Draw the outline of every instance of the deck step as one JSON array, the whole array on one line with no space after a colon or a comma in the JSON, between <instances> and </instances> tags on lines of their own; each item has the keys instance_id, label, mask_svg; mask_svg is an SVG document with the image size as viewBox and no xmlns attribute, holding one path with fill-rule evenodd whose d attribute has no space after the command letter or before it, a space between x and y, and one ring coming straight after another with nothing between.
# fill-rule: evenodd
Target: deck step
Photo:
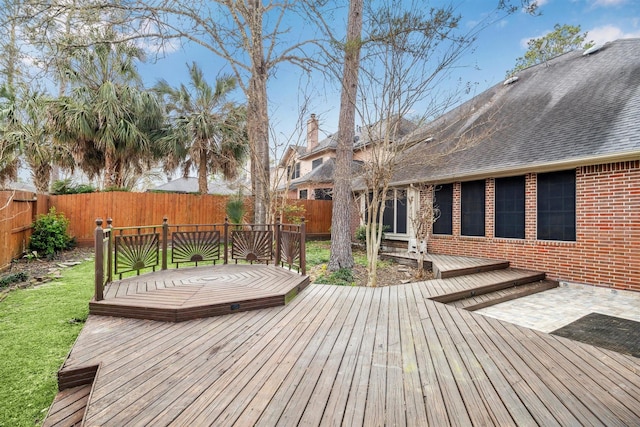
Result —
<instances>
[{"instance_id":1,"label":"deck step","mask_svg":"<svg viewBox=\"0 0 640 427\"><path fill-rule=\"evenodd\" d=\"M64 427L81 426L82 424L85 411L91 393L92 385L88 384L65 389L59 392L56 396L50 408L47 416L42 427Z\"/></svg>"},{"instance_id":2,"label":"deck step","mask_svg":"<svg viewBox=\"0 0 640 427\"><path fill-rule=\"evenodd\" d=\"M449 255L425 254L423 263L425 269L429 269L433 271L435 278L441 279L457 277L484 272L499 270L508 268L510 265L509 261L474 257ZM380 259L393 261L400 264L416 267L418 262L418 254L404 251L393 251L391 252L380 252Z\"/></svg>"},{"instance_id":3,"label":"deck step","mask_svg":"<svg viewBox=\"0 0 640 427\"><path fill-rule=\"evenodd\" d=\"M448 278L459 277L467 275L498 270L507 269L510 265L509 261L475 258L469 258L465 259L460 257L448 257L453 258L453 262L443 256L436 256L432 258L432 267L435 278ZM455 259L456 258L461 258L462 262Z\"/></svg>"},{"instance_id":4,"label":"deck step","mask_svg":"<svg viewBox=\"0 0 640 427\"><path fill-rule=\"evenodd\" d=\"M499 274L493 271L470 274L463 277L469 289L451 292L431 298L432 300L443 303L448 303L474 297L517 286L539 281L544 280L546 276L544 272L533 271L518 269L509 268L501 270ZM443 280L458 280L457 279L445 279ZM469 287L469 282L474 285Z\"/></svg>"},{"instance_id":5,"label":"deck step","mask_svg":"<svg viewBox=\"0 0 640 427\"><path fill-rule=\"evenodd\" d=\"M473 311L495 305L504 302L519 298L541 292L558 287L558 282L546 279L540 281L523 284L502 289L492 292L451 302L449 305L465 309L469 311Z\"/></svg>"}]
</instances>

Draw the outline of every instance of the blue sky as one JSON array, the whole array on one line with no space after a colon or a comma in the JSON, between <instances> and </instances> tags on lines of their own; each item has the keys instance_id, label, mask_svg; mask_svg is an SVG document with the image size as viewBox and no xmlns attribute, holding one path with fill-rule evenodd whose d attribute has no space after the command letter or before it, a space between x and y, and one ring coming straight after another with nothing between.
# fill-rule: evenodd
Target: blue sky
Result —
<instances>
[{"instance_id":1,"label":"blue sky","mask_svg":"<svg viewBox=\"0 0 640 427\"><path fill-rule=\"evenodd\" d=\"M581 25L582 31L588 33L588 39L598 44L621 38L640 37L640 0L539 0L541 16L533 16L520 12L510 15L483 31L478 38L475 50L464 57L452 76L451 82L460 79L464 82L476 83L476 94L503 80L507 70L513 68L516 59L525 53L528 39L542 36L552 30L555 24ZM269 95L272 123L280 144L287 143L286 139L294 133L295 122L300 112L300 92L298 85L302 73L294 67L284 67L270 80ZM144 64L139 68L147 85L152 85L161 77L173 84L187 81L186 62L197 61L213 82L225 63L200 47L185 45L155 63ZM336 87L322 90L317 91L311 99L308 112L318 113L321 131L327 134L337 131L339 93ZM453 0L453 4L462 16L462 26L472 27L496 4L497 0ZM451 3L447 1L429 3L435 5ZM304 24L298 31L304 33Z\"/></svg>"}]
</instances>

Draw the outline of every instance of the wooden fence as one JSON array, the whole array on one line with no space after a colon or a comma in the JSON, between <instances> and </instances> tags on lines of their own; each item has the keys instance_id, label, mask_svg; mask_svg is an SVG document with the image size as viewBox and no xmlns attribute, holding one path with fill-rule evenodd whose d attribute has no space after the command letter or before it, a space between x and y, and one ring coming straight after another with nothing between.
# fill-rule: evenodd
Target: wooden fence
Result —
<instances>
[{"instance_id":1,"label":"wooden fence","mask_svg":"<svg viewBox=\"0 0 640 427\"><path fill-rule=\"evenodd\" d=\"M85 246L93 244L96 218L113 218L113 227L122 227L161 224L165 216L171 224L200 224L223 223L226 215L225 210L228 197L226 196L160 193L105 192L84 194L53 196L49 197L50 205L70 219L70 234L75 237L79 245ZM305 207L303 215L306 219L307 236L330 235L332 201L292 200L291 202ZM246 199L247 210L246 219L252 219L251 198Z\"/></svg>"},{"instance_id":2,"label":"wooden fence","mask_svg":"<svg viewBox=\"0 0 640 427\"><path fill-rule=\"evenodd\" d=\"M172 224L200 224L223 223L225 219L225 209L228 197L224 196L163 193L103 192L84 194L50 196L18 191L0 191L0 271L8 267L12 259L22 256L27 246L32 224L38 214L46 214L52 206L70 220L69 234L74 237L79 245L84 246L94 245L95 218L112 218L114 227L162 224L163 218L167 217ZM305 210L300 214L306 218L307 237L330 236L332 202L317 200L291 200L292 204L303 206ZM251 199L247 197L247 220L252 219Z\"/></svg>"},{"instance_id":3,"label":"wooden fence","mask_svg":"<svg viewBox=\"0 0 640 427\"><path fill-rule=\"evenodd\" d=\"M38 196L34 193L22 191L0 191L0 271L7 269L13 259L21 257L26 250L31 233L31 225L38 214L46 213L47 209L47 196Z\"/></svg>"}]
</instances>

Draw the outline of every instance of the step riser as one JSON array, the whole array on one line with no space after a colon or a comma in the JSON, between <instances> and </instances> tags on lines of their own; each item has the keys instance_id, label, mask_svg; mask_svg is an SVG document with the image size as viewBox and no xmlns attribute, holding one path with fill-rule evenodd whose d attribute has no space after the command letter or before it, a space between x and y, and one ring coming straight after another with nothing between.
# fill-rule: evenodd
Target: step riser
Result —
<instances>
[{"instance_id":1,"label":"step riser","mask_svg":"<svg viewBox=\"0 0 640 427\"><path fill-rule=\"evenodd\" d=\"M473 311L488 307L505 302L520 298L549 290L558 287L558 283L556 282L550 283L548 285L544 286L537 287L532 289L524 289L519 292L486 301L476 304L464 307L460 307L468 311Z\"/></svg>"},{"instance_id":2,"label":"step riser","mask_svg":"<svg viewBox=\"0 0 640 427\"><path fill-rule=\"evenodd\" d=\"M511 279L476 288L471 291L466 290L432 298L432 300L443 303L449 303L463 299L485 294L504 289L529 283L540 281L545 279L545 273L537 273L515 279Z\"/></svg>"},{"instance_id":3,"label":"step riser","mask_svg":"<svg viewBox=\"0 0 640 427\"><path fill-rule=\"evenodd\" d=\"M505 269L509 267L510 263L508 262L498 262L493 264L476 267L465 268L453 270L446 271L440 272L435 265L433 271L435 277L444 279L449 278L458 277L466 275L499 270Z\"/></svg>"}]
</instances>

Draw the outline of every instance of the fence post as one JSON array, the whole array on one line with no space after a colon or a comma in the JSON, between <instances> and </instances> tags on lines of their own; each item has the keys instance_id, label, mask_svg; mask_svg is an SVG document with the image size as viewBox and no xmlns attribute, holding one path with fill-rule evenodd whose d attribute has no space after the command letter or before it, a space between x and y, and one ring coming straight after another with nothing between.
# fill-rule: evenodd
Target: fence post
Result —
<instances>
[{"instance_id":1,"label":"fence post","mask_svg":"<svg viewBox=\"0 0 640 427\"><path fill-rule=\"evenodd\" d=\"M112 236L112 218L108 218L107 221L108 244L107 245L107 273L106 271L107 278L107 282L112 282L113 259Z\"/></svg>"},{"instance_id":2,"label":"fence post","mask_svg":"<svg viewBox=\"0 0 640 427\"><path fill-rule=\"evenodd\" d=\"M228 217L225 216L224 229L224 264L226 265L228 262L228 225L229 227L228 221Z\"/></svg>"},{"instance_id":3,"label":"fence post","mask_svg":"<svg viewBox=\"0 0 640 427\"><path fill-rule=\"evenodd\" d=\"M162 235L162 261L161 270L167 270L168 242L168 218L163 216L163 222L162 226L163 230Z\"/></svg>"},{"instance_id":4,"label":"fence post","mask_svg":"<svg viewBox=\"0 0 640 427\"><path fill-rule=\"evenodd\" d=\"M276 247L275 252L275 264L276 266L280 265L281 257L281 230L282 228L279 217L276 218L275 227L275 243Z\"/></svg>"},{"instance_id":5,"label":"fence post","mask_svg":"<svg viewBox=\"0 0 640 427\"><path fill-rule=\"evenodd\" d=\"M306 273L306 226L305 219L306 218L302 217L300 227L300 266L301 272L304 276Z\"/></svg>"},{"instance_id":6,"label":"fence post","mask_svg":"<svg viewBox=\"0 0 640 427\"><path fill-rule=\"evenodd\" d=\"M104 233L102 228L103 220L100 218L96 219L95 240L94 246L95 248L95 262L94 266L95 276L95 300L100 301L104 299L103 295L104 273L104 255L103 251L104 245Z\"/></svg>"}]
</instances>

